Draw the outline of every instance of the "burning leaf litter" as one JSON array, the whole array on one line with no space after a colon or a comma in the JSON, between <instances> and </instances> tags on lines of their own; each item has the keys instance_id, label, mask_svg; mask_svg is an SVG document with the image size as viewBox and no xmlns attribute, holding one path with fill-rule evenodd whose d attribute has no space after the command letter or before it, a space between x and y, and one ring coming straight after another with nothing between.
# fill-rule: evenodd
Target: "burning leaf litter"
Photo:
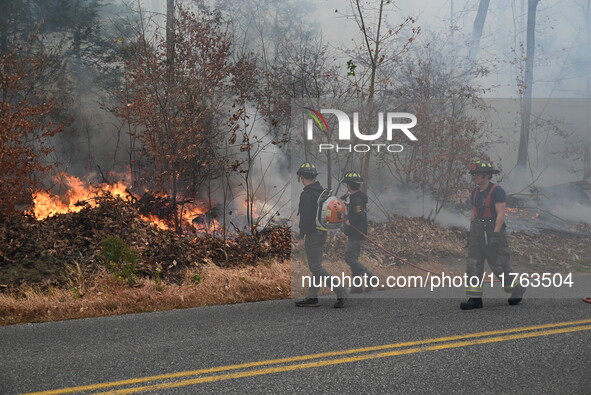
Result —
<instances>
[{"instance_id":1,"label":"burning leaf litter","mask_svg":"<svg viewBox=\"0 0 591 395\"><path fill-rule=\"evenodd\" d=\"M121 276L158 279L171 283L181 283L186 269L209 263L224 267L253 264L259 259L269 257L282 260L290 256L289 228L275 227L251 235L240 234L234 239L226 239L205 234L198 237L182 237L171 230L159 228L150 222L143 220L134 202L107 193L93 199L93 205L81 205L79 210L38 220L32 216L24 216L1 223L0 228L0 282L4 289L18 287L24 284L62 285L68 282L72 267L79 267L84 276L91 276L97 272L97 267L108 265ZM106 246L101 244L106 238L119 238L127 249L137 254L137 260L121 258L120 262L107 262L104 252Z\"/></svg>"}]
</instances>

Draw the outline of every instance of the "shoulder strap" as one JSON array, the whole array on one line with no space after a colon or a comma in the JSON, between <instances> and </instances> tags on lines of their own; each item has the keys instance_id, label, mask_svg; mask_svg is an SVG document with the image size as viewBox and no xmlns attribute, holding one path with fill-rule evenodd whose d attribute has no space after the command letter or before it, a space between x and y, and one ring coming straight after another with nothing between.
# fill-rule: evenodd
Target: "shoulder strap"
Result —
<instances>
[{"instance_id":1,"label":"shoulder strap","mask_svg":"<svg viewBox=\"0 0 591 395\"><path fill-rule=\"evenodd\" d=\"M323 205L326 200L330 197L332 191L326 188L324 188L317 198L317 202L316 223L317 229L324 231L327 231L322 221L322 215Z\"/></svg>"},{"instance_id":2,"label":"shoulder strap","mask_svg":"<svg viewBox=\"0 0 591 395\"><path fill-rule=\"evenodd\" d=\"M495 189L497 186L497 184L493 184L484 200L483 199L484 213L484 218L488 219L492 219L491 202L492 198L492 194Z\"/></svg>"}]
</instances>

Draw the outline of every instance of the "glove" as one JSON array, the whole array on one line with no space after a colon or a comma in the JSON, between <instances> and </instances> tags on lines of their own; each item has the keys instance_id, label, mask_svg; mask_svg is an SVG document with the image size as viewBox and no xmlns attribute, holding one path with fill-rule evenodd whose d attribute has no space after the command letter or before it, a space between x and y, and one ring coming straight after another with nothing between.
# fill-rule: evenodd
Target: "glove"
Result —
<instances>
[{"instance_id":1,"label":"glove","mask_svg":"<svg viewBox=\"0 0 591 395\"><path fill-rule=\"evenodd\" d=\"M500 245L500 236L498 232L493 232L489 238L488 242L488 246L492 248L497 249Z\"/></svg>"}]
</instances>

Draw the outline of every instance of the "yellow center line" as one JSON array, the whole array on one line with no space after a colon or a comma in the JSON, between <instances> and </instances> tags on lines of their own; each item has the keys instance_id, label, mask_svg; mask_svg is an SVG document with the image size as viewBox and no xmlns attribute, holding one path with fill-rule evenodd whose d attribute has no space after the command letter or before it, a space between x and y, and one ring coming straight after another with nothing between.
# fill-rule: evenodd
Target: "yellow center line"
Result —
<instances>
[{"instance_id":1,"label":"yellow center line","mask_svg":"<svg viewBox=\"0 0 591 395\"><path fill-rule=\"evenodd\" d=\"M430 344L512 333L554 328L591 323L591 319L581 320L499 330L405 342L335 351L285 358L260 361L166 374L81 386L31 393L27 395L43 395L62 394L103 389L169 379L173 379L206 374L271 365L288 363L353 354ZM178 386L196 384L202 382L214 381L272 373L279 371L286 371L318 366L325 366L335 364L395 355L400 355L421 351L450 348L448 344L434 346L408 349L378 354L366 355L340 359L279 367L207 377L189 380L187 384L177 385ZM524 336L516 338L523 338L563 332L544 331L512 336ZM576 328L590 328L586 327L559 329L566 332L580 330L586 330ZM475 344L487 343L489 339L478 339ZM137 391L143 389L137 388L132 388L122 391ZM169 385L183 383L187 381L180 382L160 385ZM469 344L455 345L456 348ZM155 386L143 387L151 389ZM512 340L508 338L504 340Z\"/></svg>"},{"instance_id":2,"label":"yellow center line","mask_svg":"<svg viewBox=\"0 0 591 395\"><path fill-rule=\"evenodd\" d=\"M115 395L175 388L192 385L225 380L248 377L320 367L375 359L422 352L439 350L505 341L551 335L555 334L591 330L591 325L533 332L464 341L392 351L375 354L357 356L345 358L312 362L302 364L290 365L264 369L213 376L199 378L177 382L167 383L112 391L96 394L101 395L108 394Z\"/></svg>"}]
</instances>

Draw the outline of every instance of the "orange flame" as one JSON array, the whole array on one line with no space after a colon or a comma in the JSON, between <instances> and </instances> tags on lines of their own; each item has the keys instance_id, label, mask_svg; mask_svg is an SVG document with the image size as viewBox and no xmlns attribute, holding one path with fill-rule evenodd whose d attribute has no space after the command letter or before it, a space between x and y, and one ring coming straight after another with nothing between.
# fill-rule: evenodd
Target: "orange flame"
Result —
<instances>
[{"instance_id":1,"label":"orange flame","mask_svg":"<svg viewBox=\"0 0 591 395\"><path fill-rule=\"evenodd\" d=\"M152 224L156 226L158 229L163 230L169 230L170 228L166 223L165 221L154 215L140 215L140 218L144 221Z\"/></svg>"},{"instance_id":2,"label":"orange flame","mask_svg":"<svg viewBox=\"0 0 591 395\"><path fill-rule=\"evenodd\" d=\"M506 208L505 211L507 216L513 218L528 218L532 219L537 218L541 215L537 212L535 212L527 209L519 208Z\"/></svg>"},{"instance_id":3,"label":"orange flame","mask_svg":"<svg viewBox=\"0 0 591 395\"><path fill-rule=\"evenodd\" d=\"M36 218L41 220L54 215L81 211L84 205L77 204L83 202L91 207L98 205L94 199L100 192L109 192L114 196L120 196L122 197L127 195L127 189L126 185L120 182L113 184L101 184L100 187L87 186L79 178L62 173L56 177L58 182L68 189L63 197L53 195L46 191L40 191L36 192L33 199L34 205L33 212Z\"/></svg>"},{"instance_id":4,"label":"orange flame","mask_svg":"<svg viewBox=\"0 0 591 395\"><path fill-rule=\"evenodd\" d=\"M214 234L220 231L221 228L217 219L209 212L198 205L194 204L185 204L182 210L182 221L187 224L190 224L190 229L198 233Z\"/></svg>"},{"instance_id":5,"label":"orange flame","mask_svg":"<svg viewBox=\"0 0 591 395\"><path fill-rule=\"evenodd\" d=\"M94 185L86 183L74 176L61 173L56 177L56 181L65 188L66 192L60 196L52 194L46 191L40 191L36 192L33 199L34 205L32 212L39 221L55 215L81 211L85 207L94 207L98 205L96 197L108 192L113 196L128 197L128 187L122 182ZM205 214L207 210L196 204L186 204L178 209L182 212L181 220L183 227L199 233L207 233L212 234L220 230L219 222L210 215ZM155 215L140 215L141 219L154 225L162 230L168 230L174 227L169 223ZM166 198L166 195L158 195ZM199 217L199 221L194 220Z\"/></svg>"}]
</instances>

